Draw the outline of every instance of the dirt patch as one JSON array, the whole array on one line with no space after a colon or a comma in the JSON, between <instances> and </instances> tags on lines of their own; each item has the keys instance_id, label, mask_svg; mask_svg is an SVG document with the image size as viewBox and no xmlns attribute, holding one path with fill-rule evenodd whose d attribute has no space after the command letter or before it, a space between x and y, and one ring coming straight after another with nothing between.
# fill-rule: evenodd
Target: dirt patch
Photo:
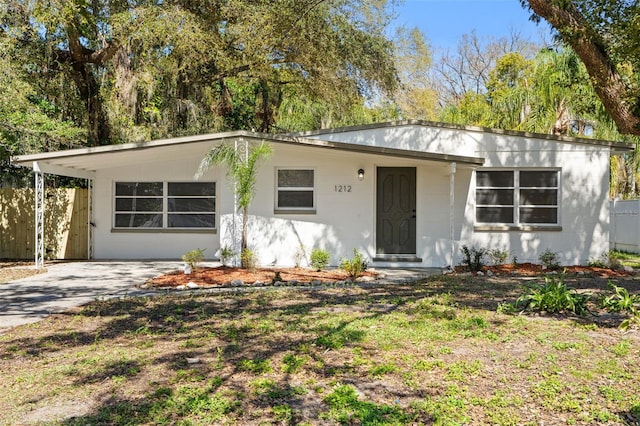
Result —
<instances>
[{"instance_id":1,"label":"dirt patch","mask_svg":"<svg viewBox=\"0 0 640 426\"><path fill-rule=\"evenodd\" d=\"M241 281L245 284L272 284L276 282L295 282L308 284L314 282L319 283L336 282L350 280L347 273L339 269L318 271L302 268L260 268L253 270L221 266L223 267L214 267L200 268L190 274L185 274L181 271L175 271L161 275L150 280L145 284L149 287L163 288L183 286L193 282L200 287L211 287L228 286L235 281ZM373 272L365 272L362 276L374 280L377 274Z\"/></svg>"},{"instance_id":2,"label":"dirt patch","mask_svg":"<svg viewBox=\"0 0 640 426\"><path fill-rule=\"evenodd\" d=\"M39 274L47 272L46 268L36 269L34 267L34 262L30 261L23 261L1 260L0 263L0 284L20 279Z\"/></svg>"}]
</instances>

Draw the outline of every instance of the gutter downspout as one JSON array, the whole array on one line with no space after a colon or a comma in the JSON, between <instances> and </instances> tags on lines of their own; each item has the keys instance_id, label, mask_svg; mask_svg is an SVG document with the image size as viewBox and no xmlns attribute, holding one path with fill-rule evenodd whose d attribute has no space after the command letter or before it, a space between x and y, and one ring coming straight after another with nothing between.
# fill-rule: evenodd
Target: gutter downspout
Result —
<instances>
[{"instance_id":1,"label":"gutter downspout","mask_svg":"<svg viewBox=\"0 0 640 426\"><path fill-rule=\"evenodd\" d=\"M450 268L452 271L454 266L455 248L455 228L454 224L455 196L455 184L456 162L452 162L450 165L450 190L449 199L450 203L449 208L450 238L451 253L450 254Z\"/></svg>"}]
</instances>

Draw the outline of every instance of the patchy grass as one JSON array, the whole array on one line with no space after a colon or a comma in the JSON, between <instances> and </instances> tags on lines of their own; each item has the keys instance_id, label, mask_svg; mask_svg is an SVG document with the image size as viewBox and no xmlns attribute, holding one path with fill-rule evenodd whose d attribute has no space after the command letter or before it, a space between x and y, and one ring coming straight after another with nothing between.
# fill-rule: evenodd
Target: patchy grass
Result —
<instances>
[{"instance_id":1,"label":"patchy grass","mask_svg":"<svg viewBox=\"0 0 640 426\"><path fill-rule=\"evenodd\" d=\"M37 323L11 329L0 337L0 424L46 424L69 425L102 424L353 424L372 425L391 424L594 425L627 425L640 423L640 336L637 328L624 331L617 328L624 317L616 314L543 316L497 313L499 304L513 302L524 292L522 280L443 275L418 284L325 289L312 291L274 290L251 293L165 296L95 302ZM607 291L605 279L571 277L570 286L596 299ZM639 295L640 284L631 278L621 278L615 283Z\"/></svg>"}]
</instances>

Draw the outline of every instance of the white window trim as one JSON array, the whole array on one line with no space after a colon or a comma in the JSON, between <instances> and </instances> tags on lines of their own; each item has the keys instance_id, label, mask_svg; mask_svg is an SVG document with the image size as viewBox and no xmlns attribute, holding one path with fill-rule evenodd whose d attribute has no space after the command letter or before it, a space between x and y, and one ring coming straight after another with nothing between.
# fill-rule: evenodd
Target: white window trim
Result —
<instances>
[{"instance_id":1,"label":"white window trim","mask_svg":"<svg viewBox=\"0 0 640 426\"><path fill-rule=\"evenodd\" d=\"M554 231L558 231L562 230L561 220L562 214L562 169L557 167L514 167L512 168L507 167L503 168L482 168L475 170L473 175L474 227L474 231L508 231L512 230L523 231L536 231L541 230ZM514 193L513 211L514 223L504 223L482 222L477 221L477 209L479 206L476 199L477 181L476 172L493 172L508 171L514 173L514 187L499 187L503 189L513 189ZM556 187L543 187L546 189L556 189L557 193L557 204L544 207L557 208L557 219L556 223L520 223L520 207L542 207L535 205L520 205L520 172L524 171L557 172L558 181ZM537 187L524 187L534 189ZM495 187L486 187L490 189Z\"/></svg>"},{"instance_id":2,"label":"white window trim","mask_svg":"<svg viewBox=\"0 0 640 426\"><path fill-rule=\"evenodd\" d=\"M284 166L277 166L274 171L274 214L316 214L317 198L317 173L315 168L311 167L302 167L298 166L294 167ZM280 188L278 185L278 172L281 170L311 170L313 173L313 187L290 187ZM313 207L279 207L278 204L280 191L308 191L311 189L313 193L312 201L313 203Z\"/></svg>"},{"instance_id":3,"label":"white window trim","mask_svg":"<svg viewBox=\"0 0 640 426\"><path fill-rule=\"evenodd\" d=\"M113 181L112 186L112 232L140 232L151 233L155 232L159 233L184 232L217 232L218 210L217 194L218 188L216 181L197 181L181 180L163 181L150 179L148 180L129 180ZM136 198L144 198L153 199L162 198L162 227L116 227L116 214L129 214L133 212L120 211L116 211L116 200L119 198L132 198L128 196L116 196L116 185L119 183L162 183L162 196L144 196ZM215 207L214 212L169 212L169 198L200 198L204 199L213 198ZM169 183L205 183L215 185L215 191L213 196L169 196L168 190ZM170 214L214 214L214 227L168 227ZM147 212L152 214L156 214L161 212ZM138 213L145 214L146 212L135 212Z\"/></svg>"}]
</instances>

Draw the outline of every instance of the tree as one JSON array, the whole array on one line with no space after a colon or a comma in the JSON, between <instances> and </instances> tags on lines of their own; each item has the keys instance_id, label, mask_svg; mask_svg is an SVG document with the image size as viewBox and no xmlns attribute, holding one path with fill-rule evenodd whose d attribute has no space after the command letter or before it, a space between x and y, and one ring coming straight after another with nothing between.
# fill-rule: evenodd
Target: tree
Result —
<instances>
[{"instance_id":1,"label":"tree","mask_svg":"<svg viewBox=\"0 0 640 426\"><path fill-rule=\"evenodd\" d=\"M496 64L497 60L506 54L513 52L518 52L526 59L532 58L541 47L525 39L518 33L514 31L508 37L495 38L491 37L481 38L473 31L462 36L454 52L448 50L438 56L433 70L434 76L432 80L437 83L435 88L439 94L440 107L458 103L467 93L483 94L486 90L486 85L489 79L489 74Z\"/></svg>"},{"instance_id":2,"label":"tree","mask_svg":"<svg viewBox=\"0 0 640 426\"><path fill-rule=\"evenodd\" d=\"M243 254L248 247L247 227L249 207L254 197L255 193L256 175L259 162L269 156L272 151L270 145L263 143L253 147L244 153L243 150L231 145L223 143L210 150L201 163L196 176L201 176L205 171L214 165L222 165L226 167L227 171L227 177L233 185L237 201L237 209L242 212L241 251ZM240 265L244 268L250 266L245 264L245 257L241 255L242 265Z\"/></svg>"},{"instance_id":3,"label":"tree","mask_svg":"<svg viewBox=\"0 0 640 426\"><path fill-rule=\"evenodd\" d=\"M391 42L384 36L390 17L387 6L395 0L239 0L205 2L190 0L91 0L8 0L0 8L0 37L14 41L23 51L21 61L44 91L45 81L67 82L57 100L75 123L87 128L89 145L173 136L215 130L240 129L274 131L281 105L291 93L301 94L315 102L322 102L331 110L339 110L343 104L352 105L378 95L392 93L397 84Z\"/></svg>"},{"instance_id":4,"label":"tree","mask_svg":"<svg viewBox=\"0 0 640 426\"><path fill-rule=\"evenodd\" d=\"M640 58L637 54L640 44L640 27L638 23L638 14L640 7L637 1L623 0L521 0L521 4L533 12L532 19L539 21L542 17L555 28L563 41L570 45L585 65L590 77L595 91L613 120L621 134L640 135Z\"/></svg>"},{"instance_id":5,"label":"tree","mask_svg":"<svg viewBox=\"0 0 640 426\"><path fill-rule=\"evenodd\" d=\"M66 120L64 115L48 97L42 95L32 83L26 70L15 61L13 53L14 48L8 40L0 39L0 50L7 52L0 64L0 186L6 185L19 187L31 184L32 175L24 168L18 168L9 163L9 156L35 153L47 150L53 150L69 148L84 141L85 134L84 130L78 127L72 122Z\"/></svg>"},{"instance_id":6,"label":"tree","mask_svg":"<svg viewBox=\"0 0 640 426\"><path fill-rule=\"evenodd\" d=\"M419 119L434 120L437 115L436 111L438 104L437 92L435 91L431 76L432 60L430 49L422 33L416 28L409 29L401 28L396 30L395 43L395 60L400 83L394 95L395 100L401 112L402 117L406 119Z\"/></svg>"}]
</instances>

